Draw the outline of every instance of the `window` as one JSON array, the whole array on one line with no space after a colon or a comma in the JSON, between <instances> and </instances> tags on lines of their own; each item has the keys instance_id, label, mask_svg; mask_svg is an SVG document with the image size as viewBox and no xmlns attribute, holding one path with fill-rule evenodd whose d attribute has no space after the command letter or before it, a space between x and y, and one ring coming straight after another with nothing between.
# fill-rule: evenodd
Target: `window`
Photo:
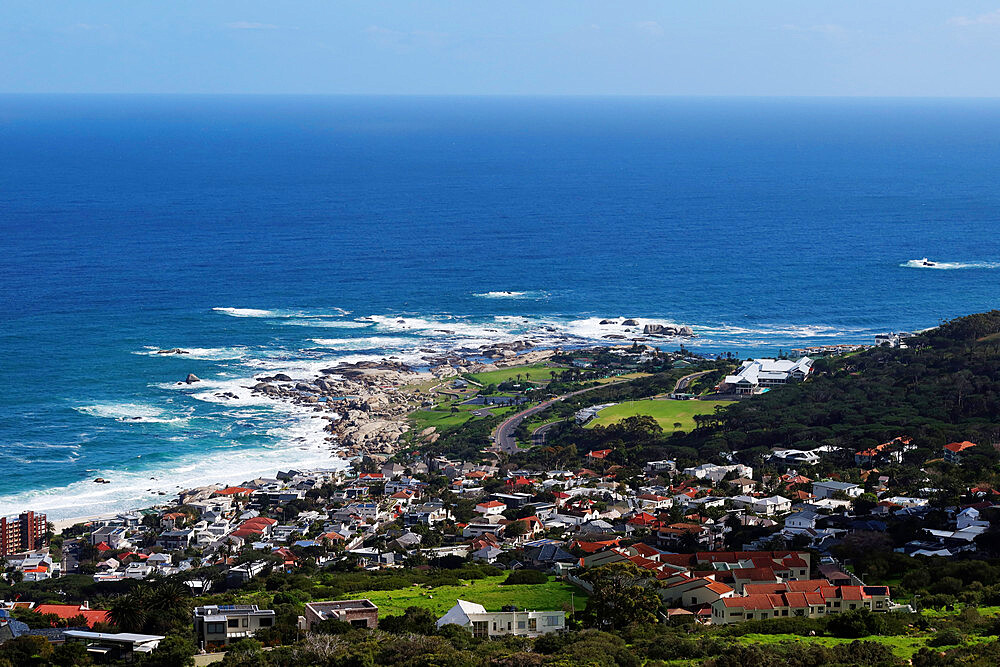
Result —
<instances>
[{"instance_id":1,"label":"window","mask_svg":"<svg viewBox=\"0 0 1000 667\"><path fill-rule=\"evenodd\" d=\"M530 618L528 621L528 628L532 631L537 630L537 619L535 618Z\"/></svg>"},{"instance_id":2,"label":"window","mask_svg":"<svg viewBox=\"0 0 1000 667\"><path fill-rule=\"evenodd\" d=\"M235 618L231 619L228 619L228 627L231 628L238 628L239 626L239 619Z\"/></svg>"},{"instance_id":3,"label":"window","mask_svg":"<svg viewBox=\"0 0 1000 667\"><path fill-rule=\"evenodd\" d=\"M513 623L509 622L507 624L507 629L509 632L512 628L512 624Z\"/></svg>"},{"instance_id":4,"label":"window","mask_svg":"<svg viewBox=\"0 0 1000 667\"><path fill-rule=\"evenodd\" d=\"M368 626L368 619L356 619L350 621L350 625L354 627L367 628Z\"/></svg>"},{"instance_id":5,"label":"window","mask_svg":"<svg viewBox=\"0 0 1000 667\"><path fill-rule=\"evenodd\" d=\"M546 626L552 627L560 625L560 616L546 616Z\"/></svg>"},{"instance_id":6,"label":"window","mask_svg":"<svg viewBox=\"0 0 1000 667\"><path fill-rule=\"evenodd\" d=\"M488 628L490 624L486 621L473 621L473 636L479 638L484 638L488 637L489 633Z\"/></svg>"},{"instance_id":7,"label":"window","mask_svg":"<svg viewBox=\"0 0 1000 667\"><path fill-rule=\"evenodd\" d=\"M517 626L519 630L522 630L526 628L526 622L524 621L518 621L518 625Z\"/></svg>"},{"instance_id":8,"label":"window","mask_svg":"<svg viewBox=\"0 0 1000 667\"><path fill-rule=\"evenodd\" d=\"M249 626L249 618L245 616L242 620L241 626L245 628Z\"/></svg>"},{"instance_id":9,"label":"window","mask_svg":"<svg viewBox=\"0 0 1000 667\"><path fill-rule=\"evenodd\" d=\"M223 622L212 622L206 624L206 634L226 634L226 624Z\"/></svg>"},{"instance_id":10,"label":"window","mask_svg":"<svg viewBox=\"0 0 1000 667\"><path fill-rule=\"evenodd\" d=\"M495 622L493 622L492 627L493 627L493 631L496 631L497 629L497 623Z\"/></svg>"}]
</instances>

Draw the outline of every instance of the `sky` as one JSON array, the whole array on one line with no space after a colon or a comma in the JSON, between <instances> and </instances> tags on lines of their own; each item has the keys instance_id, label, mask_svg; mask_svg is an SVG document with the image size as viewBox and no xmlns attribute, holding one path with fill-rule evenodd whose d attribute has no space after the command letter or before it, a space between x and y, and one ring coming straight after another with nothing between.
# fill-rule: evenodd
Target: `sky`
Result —
<instances>
[{"instance_id":1,"label":"sky","mask_svg":"<svg viewBox=\"0 0 1000 667\"><path fill-rule=\"evenodd\" d=\"M3 0L0 4L0 93L238 93L261 94L890 96L1000 97L1000 0L492 0L268 0Z\"/></svg>"}]
</instances>

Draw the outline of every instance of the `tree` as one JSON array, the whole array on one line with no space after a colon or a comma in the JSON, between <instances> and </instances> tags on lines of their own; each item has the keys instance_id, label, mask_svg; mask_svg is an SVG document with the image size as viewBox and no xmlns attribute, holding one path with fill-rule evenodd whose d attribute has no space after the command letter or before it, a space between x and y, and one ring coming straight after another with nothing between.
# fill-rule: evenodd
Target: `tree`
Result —
<instances>
[{"instance_id":1,"label":"tree","mask_svg":"<svg viewBox=\"0 0 1000 667\"><path fill-rule=\"evenodd\" d=\"M35 635L26 635L6 641L0 646L0 661L5 659L13 665L21 666L42 665L47 665L54 652L53 647L46 638Z\"/></svg>"},{"instance_id":2,"label":"tree","mask_svg":"<svg viewBox=\"0 0 1000 667\"><path fill-rule=\"evenodd\" d=\"M196 648L192 641L176 635L170 635L160 642L156 650L149 654L142 663L142 667L193 667Z\"/></svg>"},{"instance_id":3,"label":"tree","mask_svg":"<svg viewBox=\"0 0 1000 667\"><path fill-rule=\"evenodd\" d=\"M593 585L593 590L582 615L584 624L601 629L621 629L634 624L655 622L661 600L656 591L657 583L648 572L631 563L616 563L591 569L583 574L582 578Z\"/></svg>"}]
</instances>

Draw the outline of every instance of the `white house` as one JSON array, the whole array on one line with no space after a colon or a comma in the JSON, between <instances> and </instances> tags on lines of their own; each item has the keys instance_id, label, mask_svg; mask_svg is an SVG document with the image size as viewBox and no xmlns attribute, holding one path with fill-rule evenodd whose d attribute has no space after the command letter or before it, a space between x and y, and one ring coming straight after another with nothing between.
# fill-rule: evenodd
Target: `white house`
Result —
<instances>
[{"instance_id":1,"label":"white house","mask_svg":"<svg viewBox=\"0 0 1000 667\"><path fill-rule=\"evenodd\" d=\"M780 449L772 452L770 459L775 462L788 465L803 466L801 465L811 466L820 462L820 456L814 451L791 449Z\"/></svg>"},{"instance_id":2,"label":"white house","mask_svg":"<svg viewBox=\"0 0 1000 667\"><path fill-rule=\"evenodd\" d=\"M785 528L799 530L807 530L815 528L818 515L814 512L806 510L794 513L785 518L784 523Z\"/></svg>"},{"instance_id":3,"label":"white house","mask_svg":"<svg viewBox=\"0 0 1000 667\"><path fill-rule=\"evenodd\" d=\"M475 636L483 638L510 635L532 637L565 630L565 611L535 611L489 612L480 604L458 599L453 607L436 622L438 629L451 623L465 628Z\"/></svg>"},{"instance_id":4,"label":"white house","mask_svg":"<svg viewBox=\"0 0 1000 667\"><path fill-rule=\"evenodd\" d=\"M960 531L970 527L981 527L990 528L990 522L980 519L980 513L976 508L968 507L957 514L956 519L956 528Z\"/></svg>"},{"instance_id":5,"label":"white house","mask_svg":"<svg viewBox=\"0 0 1000 667\"><path fill-rule=\"evenodd\" d=\"M734 506L746 508L758 514L772 515L790 511L791 507L791 500L780 496L774 496L765 498L761 498L745 495L731 497L730 500Z\"/></svg>"},{"instance_id":6,"label":"white house","mask_svg":"<svg viewBox=\"0 0 1000 667\"><path fill-rule=\"evenodd\" d=\"M803 357L796 361L781 359L771 359L767 358L745 361L735 375L727 376L721 386L721 391L738 394L756 394L767 388L783 385L804 380L812 371L813 360L808 357Z\"/></svg>"},{"instance_id":7,"label":"white house","mask_svg":"<svg viewBox=\"0 0 1000 667\"><path fill-rule=\"evenodd\" d=\"M720 482L729 472L734 472L739 476L750 478L754 477L752 467L740 464L736 464L727 466L715 465L706 463L698 466L685 468L682 474L700 479L708 479L716 483Z\"/></svg>"},{"instance_id":8,"label":"white house","mask_svg":"<svg viewBox=\"0 0 1000 667\"><path fill-rule=\"evenodd\" d=\"M485 516L498 515L502 514L507 509L507 505L505 503L495 500L491 500L484 502L478 503L475 508L475 511Z\"/></svg>"},{"instance_id":9,"label":"white house","mask_svg":"<svg viewBox=\"0 0 1000 667\"><path fill-rule=\"evenodd\" d=\"M850 498L855 498L861 495L864 491L863 487L856 484L834 481L823 481L821 482L814 482L812 486L812 493L817 499L832 498L837 492L842 491Z\"/></svg>"}]
</instances>

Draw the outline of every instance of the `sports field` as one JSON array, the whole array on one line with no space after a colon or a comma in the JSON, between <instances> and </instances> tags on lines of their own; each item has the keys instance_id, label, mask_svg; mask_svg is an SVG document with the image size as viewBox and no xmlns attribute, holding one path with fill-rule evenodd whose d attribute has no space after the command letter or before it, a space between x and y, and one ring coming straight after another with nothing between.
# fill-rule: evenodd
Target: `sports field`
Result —
<instances>
[{"instance_id":1,"label":"sports field","mask_svg":"<svg viewBox=\"0 0 1000 667\"><path fill-rule=\"evenodd\" d=\"M645 415L651 416L658 422L665 432L672 432L676 430L690 431L695 427L694 416L700 414L712 414L716 407L731 404L727 401L673 400L647 399L648 400L629 401L601 410L596 417L587 424L587 429L599 425L606 426L620 421L630 416ZM675 427L675 423L680 423L680 427Z\"/></svg>"}]
</instances>

